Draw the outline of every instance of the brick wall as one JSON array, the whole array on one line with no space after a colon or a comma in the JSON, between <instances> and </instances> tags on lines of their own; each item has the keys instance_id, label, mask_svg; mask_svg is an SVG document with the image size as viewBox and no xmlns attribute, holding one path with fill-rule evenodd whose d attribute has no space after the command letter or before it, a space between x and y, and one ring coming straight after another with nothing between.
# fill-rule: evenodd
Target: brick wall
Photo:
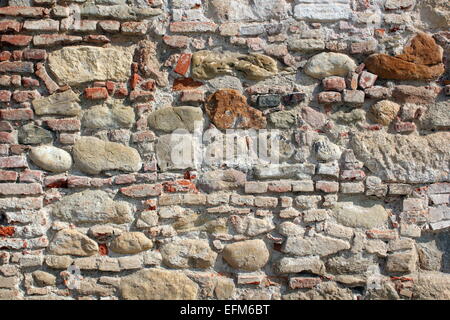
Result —
<instances>
[{"instance_id":1,"label":"brick wall","mask_svg":"<svg viewBox=\"0 0 450 320\"><path fill-rule=\"evenodd\" d=\"M446 0L85 0L77 1L37 0L8 0L0 9L0 299L449 299L450 293L449 229L450 225L450 147L449 6Z\"/></svg>"}]
</instances>

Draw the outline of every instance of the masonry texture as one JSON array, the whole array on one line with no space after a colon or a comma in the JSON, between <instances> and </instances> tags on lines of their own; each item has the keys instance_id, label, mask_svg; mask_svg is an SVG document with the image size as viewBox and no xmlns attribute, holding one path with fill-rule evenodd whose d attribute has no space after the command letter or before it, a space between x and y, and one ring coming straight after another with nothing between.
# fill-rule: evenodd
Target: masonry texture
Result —
<instances>
[{"instance_id":1,"label":"masonry texture","mask_svg":"<svg viewBox=\"0 0 450 320\"><path fill-rule=\"evenodd\" d=\"M450 4L445 0L1 0L0 17L0 299L298 299L450 299L450 63ZM254 130L276 134L279 147L270 150L280 160L274 164L259 158L252 162L244 156L255 139ZM180 149L182 161L174 159L178 138L188 137L194 146L194 134L205 133L201 153L209 155L208 161L197 161L193 154ZM225 152L237 152L234 157L222 157L224 139L234 141ZM172 134L182 128L186 135ZM240 129L241 136L229 129Z\"/></svg>"}]
</instances>

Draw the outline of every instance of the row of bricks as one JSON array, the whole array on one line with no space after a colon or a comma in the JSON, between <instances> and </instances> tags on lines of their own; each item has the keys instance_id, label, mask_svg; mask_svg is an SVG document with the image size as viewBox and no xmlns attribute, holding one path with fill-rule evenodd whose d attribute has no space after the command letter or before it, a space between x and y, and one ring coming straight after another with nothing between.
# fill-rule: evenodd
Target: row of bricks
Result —
<instances>
[{"instance_id":1,"label":"row of bricks","mask_svg":"<svg viewBox=\"0 0 450 320\"><path fill-rule=\"evenodd\" d=\"M72 19L68 19L61 21L49 19L44 19L42 20L28 20L22 23L22 22L15 20L4 20L0 21L0 32L16 32L27 31L31 32L36 31L54 32L63 31L90 32L95 32L97 29L97 25L103 32L114 33L119 32L128 35L143 35L147 33L148 23L144 21L142 22L122 22L111 20L97 21L99 20L81 20L77 21ZM28 42L31 41L32 36L22 35L11 35L10 37L15 37L18 39L21 37L28 39ZM22 44L14 44L18 46Z\"/></svg>"}]
</instances>

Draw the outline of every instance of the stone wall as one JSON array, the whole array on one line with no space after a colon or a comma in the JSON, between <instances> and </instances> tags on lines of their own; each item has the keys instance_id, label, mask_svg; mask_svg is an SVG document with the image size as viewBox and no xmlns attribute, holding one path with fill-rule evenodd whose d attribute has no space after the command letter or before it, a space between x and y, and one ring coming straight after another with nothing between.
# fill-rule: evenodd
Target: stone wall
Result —
<instances>
[{"instance_id":1,"label":"stone wall","mask_svg":"<svg viewBox=\"0 0 450 320\"><path fill-rule=\"evenodd\" d=\"M0 299L450 299L450 145L449 0L5 0L0 8ZM249 156L256 141L277 160Z\"/></svg>"}]
</instances>

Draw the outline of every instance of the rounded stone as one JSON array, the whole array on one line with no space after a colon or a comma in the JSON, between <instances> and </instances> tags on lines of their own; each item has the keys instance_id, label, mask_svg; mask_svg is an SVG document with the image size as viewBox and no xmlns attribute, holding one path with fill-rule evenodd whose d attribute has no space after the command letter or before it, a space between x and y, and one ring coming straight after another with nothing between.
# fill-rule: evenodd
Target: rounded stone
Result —
<instances>
[{"instance_id":1,"label":"rounded stone","mask_svg":"<svg viewBox=\"0 0 450 320\"><path fill-rule=\"evenodd\" d=\"M382 100L372 105L370 109L370 113L374 121L385 126L389 125L396 117L401 108L399 104L388 100Z\"/></svg>"},{"instance_id":2,"label":"rounded stone","mask_svg":"<svg viewBox=\"0 0 450 320\"><path fill-rule=\"evenodd\" d=\"M72 165L72 159L70 154L64 150L58 148L53 146L39 146L31 149L29 156L33 163L42 169L53 172L57 173L64 172L70 169Z\"/></svg>"},{"instance_id":3,"label":"rounded stone","mask_svg":"<svg viewBox=\"0 0 450 320\"><path fill-rule=\"evenodd\" d=\"M310 58L304 68L304 72L308 75L314 78L321 79L331 76L339 76L344 77L350 72L354 71L356 68L356 64L353 59L348 56L344 54L331 52L322 52Z\"/></svg>"},{"instance_id":4,"label":"rounded stone","mask_svg":"<svg viewBox=\"0 0 450 320\"><path fill-rule=\"evenodd\" d=\"M234 268L249 271L254 271L258 270L267 264L270 255L268 250L265 244L262 240L257 239L255 240L249 240L233 243L225 246L223 253L223 257L228 264Z\"/></svg>"},{"instance_id":5,"label":"rounded stone","mask_svg":"<svg viewBox=\"0 0 450 320\"><path fill-rule=\"evenodd\" d=\"M111 243L110 248L113 252L124 254L135 254L153 248L153 242L149 239L141 232L125 232L120 235L114 239Z\"/></svg>"},{"instance_id":6,"label":"rounded stone","mask_svg":"<svg viewBox=\"0 0 450 320\"><path fill-rule=\"evenodd\" d=\"M192 300L197 299L198 287L195 283L182 273L177 271L170 271L162 269L157 269L153 268L139 271L121 279L120 286L121 297L126 300Z\"/></svg>"}]
</instances>

